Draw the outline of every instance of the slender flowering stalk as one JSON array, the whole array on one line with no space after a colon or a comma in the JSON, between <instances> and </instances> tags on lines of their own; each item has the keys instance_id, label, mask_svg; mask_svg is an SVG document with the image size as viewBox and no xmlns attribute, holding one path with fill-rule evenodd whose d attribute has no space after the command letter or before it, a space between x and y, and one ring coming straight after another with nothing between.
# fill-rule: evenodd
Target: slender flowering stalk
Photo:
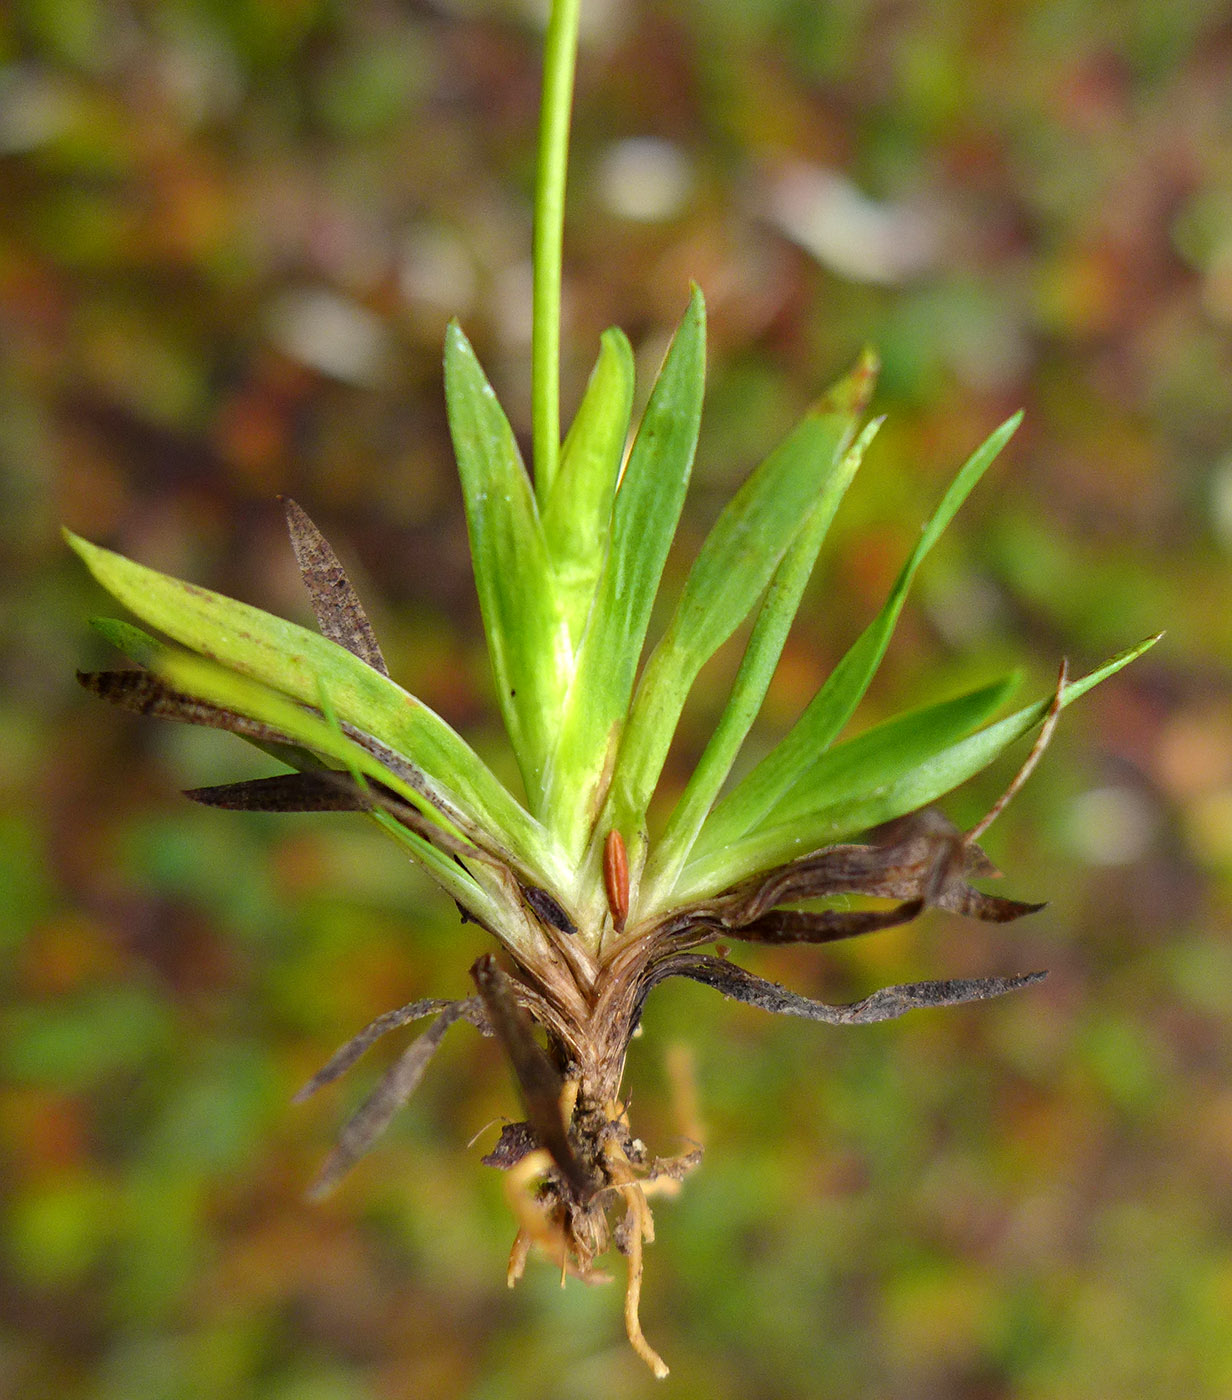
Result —
<instances>
[{"instance_id":1,"label":"slender flowering stalk","mask_svg":"<svg viewBox=\"0 0 1232 1400\"><path fill-rule=\"evenodd\" d=\"M862 422L877 376L871 354L826 392L737 490L705 539L662 633L647 652L649 620L688 484L698 434L704 376L705 306L695 288L626 453L633 397L633 353L619 330L604 333L594 371L563 445L559 441L557 390L561 212L578 4L559 0L549 32L536 248L535 483L525 469L507 419L460 327L446 331L445 391L496 694L524 788L511 793L456 731L390 676L374 632L338 558L300 506L286 501L287 527L319 629L316 633L67 536L103 587L167 640L115 619L94 625L140 668L80 675L87 689L131 711L232 731L276 760L281 772L187 793L195 802L242 811L359 811L381 826L497 944L471 967L472 992L386 1011L350 1040L300 1092L308 1096L347 1072L381 1036L428 1019L344 1129L313 1190L329 1191L376 1140L417 1087L443 1036L460 1021L499 1041L526 1110L482 1160L503 1170L518 1227L507 1274L513 1284L536 1248L564 1272L595 1280L610 1246L627 1257L625 1320L630 1343L658 1376L668 1374L638 1319L644 1248L654 1237L649 1197L673 1193L701 1158L698 1143L676 1157L655 1157L631 1131L621 1089L626 1053L649 994L668 977L685 977L770 1012L853 1026L1019 990L1044 974L930 981L884 989L850 1006L825 1005L758 977L728 959L728 944L829 943L909 923L930 907L1000 924L1041 907L981 892L973 883L998 873L976 842L1037 761L1064 707L1150 647L1151 638L1076 681L1063 665L1053 692L996 720L1019 680L1012 674L841 739L885 652L912 581L938 537L1016 429L1013 417L973 452L938 505L888 597L784 737L738 783L722 791L762 703L828 528L880 424ZM706 661L751 617L750 639L710 743L653 843L646 820L684 703ZM1037 743L989 817L964 835L930 805L1035 730ZM843 907L799 907L835 895ZM850 908L850 895L883 902Z\"/></svg>"}]
</instances>

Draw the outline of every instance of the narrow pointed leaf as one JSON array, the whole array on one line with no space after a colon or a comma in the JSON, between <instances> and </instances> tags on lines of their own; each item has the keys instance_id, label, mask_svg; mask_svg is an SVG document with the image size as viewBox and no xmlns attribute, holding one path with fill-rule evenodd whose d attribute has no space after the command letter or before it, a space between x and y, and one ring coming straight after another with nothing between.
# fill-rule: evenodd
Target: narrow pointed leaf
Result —
<instances>
[{"instance_id":1,"label":"narrow pointed leaf","mask_svg":"<svg viewBox=\"0 0 1232 1400\"><path fill-rule=\"evenodd\" d=\"M786 823L810 811L842 801L847 794L876 792L890 785L978 727L1000 708L1021 684L1022 673L1017 671L950 699L904 712L821 754L804 769L796 786L768 812L760 827Z\"/></svg>"},{"instance_id":2,"label":"narrow pointed leaf","mask_svg":"<svg viewBox=\"0 0 1232 1400\"><path fill-rule=\"evenodd\" d=\"M159 662L168 652L167 646L139 628L125 621L117 619L95 617L88 620L92 628L125 655L150 670L156 670ZM231 731L253 746L289 767L302 770L317 766L319 762L305 749L261 737L254 732L244 732L232 727ZM102 696L116 703L125 703L117 694ZM201 722L178 715L170 715L167 717L184 719L188 722ZM92 689L101 694L93 685L87 685ZM121 673L96 673L110 675ZM128 703L127 708L136 708Z\"/></svg>"},{"instance_id":3,"label":"narrow pointed leaf","mask_svg":"<svg viewBox=\"0 0 1232 1400\"><path fill-rule=\"evenodd\" d=\"M682 899L706 897L745 878L928 805L992 763L1013 742L1044 721L1056 697L1051 695L933 753L916 767L906 769L880 786L862 788L860 793L805 812L782 824L761 828L716 854L701 856L682 873L679 894ZM1157 635L1121 653L1085 677L1068 683L1060 695L1063 708L1137 658L1158 640Z\"/></svg>"},{"instance_id":4,"label":"narrow pointed leaf","mask_svg":"<svg viewBox=\"0 0 1232 1400\"><path fill-rule=\"evenodd\" d=\"M168 653L162 664L163 673L171 686L212 706L247 716L308 749L393 789L415 810L423 809L424 797L398 773L385 766L359 742L341 733L334 725L267 687L187 654ZM482 865L472 872L457 864L453 857L458 837L467 836L441 823L429 809L424 821L436 826L449 853L435 848L430 841L381 810L372 815L414 852L448 893L490 923L501 921L501 907L488 886L488 878Z\"/></svg>"},{"instance_id":5,"label":"narrow pointed leaf","mask_svg":"<svg viewBox=\"0 0 1232 1400\"><path fill-rule=\"evenodd\" d=\"M91 617L88 624L119 651L142 666L152 670L166 649L164 645L138 627L119 619Z\"/></svg>"},{"instance_id":6,"label":"narrow pointed leaf","mask_svg":"<svg viewBox=\"0 0 1232 1400\"><path fill-rule=\"evenodd\" d=\"M647 406L614 500L610 545L578 657L553 762L546 820L576 860L580 858L597 812L600 789L627 710L653 603L687 489L699 430L705 371L705 309L697 288L676 333Z\"/></svg>"},{"instance_id":7,"label":"narrow pointed leaf","mask_svg":"<svg viewBox=\"0 0 1232 1400\"><path fill-rule=\"evenodd\" d=\"M353 767L347 772L326 768L185 791L184 795L201 804L227 810L259 810L269 812L383 812L446 854L469 860L492 862L492 856L428 818L382 783L369 782Z\"/></svg>"},{"instance_id":8,"label":"narrow pointed leaf","mask_svg":"<svg viewBox=\"0 0 1232 1400\"><path fill-rule=\"evenodd\" d=\"M644 879L643 913L670 902L672 889L708 814L763 703L789 631L833 516L882 420L870 422L827 483L775 573L760 610L725 709L663 833L651 852Z\"/></svg>"},{"instance_id":9,"label":"narrow pointed leaf","mask_svg":"<svg viewBox=\"0 0 1232 1400\"><path fill-rule=\"evenodd\" d=\"M431 807L423 793L396 769L391 769L356 739L344 733L338 725L273 690L212 663L182 652L168 651L160 664L160 676L149 678L160 684L163 678L179 692L194 698L191 703L251 720L362 776L388 785L412 805L446 829L440 814Z\"/></svg>"},{"instance_id":10,"label":"narrow pointed leaf","mask_svg":"<svg viewBox=\"0 0 1232 1400\"><path fill-rule=\"evenodd\" d=\"M801 943L824 944L881 931L913 921L926 908L923 899L912 899L887 910L827 910L816 912L792 910L773 910L751 923L724 932L724 936L744 942L771 944Z\"/></svg>"},{"instance_id":11,"label":"narrow pointed leaf","mask_svg":"<svg viewBox=\"0 0 1232 1400\"><path fill-rule=\"evenodd\" d=\"M373 805L371 799L354 787L347 788L334 781L317 769L186 790L183 795L200 804L225 810L300 813L323 811L369 811Z\"/></svg>"},{"instance_id":12,"label":"narrow pointed leaf","mask_svg":"<svg viewBox=\"0 0 1232 1400\"><path fill-rule=\"evenodd\" d=\"M684 976L720 991L725 996L776 1014L796 1016L833 1025L863 1025L897 1018L912 1010L955 1005L1000 996L1041 982L1047 973L1035 972L1018 976L930 981L884 988L853 1004L833 1005L807 998L719 958L702 955L683 955L664 964L663 976Z\"/></svg>"},{"instance_id":13,"label":"narrow pointed leaf","mask_svg":"<svg viewBox=\"0 0 1232 1400\"><path fill-rule=\"evenodd\" d=\"M619 329L608 329L601 338L600 353L581 404L563 446L559 472L553 484L543 516L543 529L561 606L575 647L582 637L607 552L609 526L615 492L629 430L634 388L634 360L628 340Z\"/></svg>"},{"instance_id":14,"label":"narrow pointed leaf","mask_svg":"<svg viewBox=\"0 0 1232 1400\"><path fill-rule=\"evenodd\" d=\"M101 672L77 672L77 681L91 693L121 708L137 714L230 732L255 742L280 745L286 742L286 736L276 728L228 708L202 700L175 687L151 672L133 669Z\"/></svg>"},{"instance_id":15,"label":"narrow pointed leaf","mask_svg":"<svg viewBox=\"0 0 1232 1400\"><path fill-rule=\"evenodd\" d=\"M412 1022L441 1012L458 1005L455 999L427 998L418 1000L380 1015L338 1050L322 1068L314 1074L292 1098L293 1103L304 1102L321 1088L339 1078L356 1063L377 1040L392 1031ZM460 1015L473 1024L485 1023L478 998L468 998L461 1004Z\"/></svg>"},{"instance_id":16,"label":"narrow pointed leaf","mask_svg":"<svg viewBox=\"0 0 1232 1400\"><path fill-rule=\"evenodd\" d=\"M568 628L558 602L534 493L508 421L464 334L455 322L446 331L445 384L450 424L464 497L473 565L499 703L533 812L541 811L547 756L555 740L557 721L573 666Z\"/></svg>"},{"instance_id":17,"label":"narrow pointed leaf","mask_svg":"<svg viewBox=\"0 0 1232 1400\"><path fill-rule=\"evenodd\" d=\"M327 1194L385 1130L396 1113L413 1094L448 1029L457 1021L466 1017L468 1002L458 1001L447 1005L429 1028L420 1035L387 1072L377 1088L346 1126L309 1193L310 1199L319 1199Z\"/></svg>"},{"instance_id":18,"label":"narrow pointed leaf","mask_svg":"<svg viewBox=\"0 0 1232 1400\"><path fill-rule=\"evenodd\" d=\"M841 660L790 732L715 808L704 829L699 845L713 851L739 838L758 824L799 780L808 762L837 737L859 704L879 666L917 570L951 520L1017 428L1023 415L1016 414L989 436L962 467L929 521L879 614Z\"/></svg>"},{"instance_id":19,"label":"narrow pointed leaf","mask_svg":"<svg viewBox=\"0 0 1232 1400\"><path fill-rule=\"evenodd\" d=\"M445 721L412 695L329 639L251 606L164 575L66 532L66 538L100 583L134 613L191 650L307 704L315 705L324 682L341 719L413 761L442 792L449 806L467 811L475 822L501 840L549 884L556 875L553 847L546 835L465 742Z\"/></svg>"},{"instance_id":20,"label":"narrow pointed leaf","mask_svg":"<svg viewBox=\"0 0 1232 1400\"><path fill-rule=\"evenodd\" d=\"M1021 680L1020 673L1013 673L994 682L948 700L903 713L818 756L798 783L743 840L726 848L726 853L757 848L763 833L810 830L820 811L844 831L835 842L876 824L862 819L865 809L926 765L936 753L942 752L983 723L1007 700ZM712 855L707 848L684 874L691 888L695 867L722 864L723 853ZM795 858L814 847L796 844L785 859ZM733 881L751 873L741 866L738 875L732 863Z\"/></svg>"},{"instance_id":21,"label":"narrow pointed leaf","mask_svg":"<svg viewBox=\"0 0 1232 1400\"><path fill-rule=\"evenodd\" d=\"M293 500L285 497L283 502L293 549L309 594L313 611L322 634L344 648L387 677L389 672L369 620L337 555L305 511Z\"/></svg>"},{"instance_id":22,"label":"narrow pointed leaf","mask_svg":"<svg viewBox=\"0 0 1232 1400\"><path fill-rule=\"evenodd\" d=\"M822 399L752 473L724 508L700 549L671 620L647 662L616 760L603 825L627 833L631 868L640 873L644 818L689 691L702 667L756 605L815 504L833 480L846 478L844 458L874 383L874 365L863 359L855 372Z\"/></svg>"}]
</instances>

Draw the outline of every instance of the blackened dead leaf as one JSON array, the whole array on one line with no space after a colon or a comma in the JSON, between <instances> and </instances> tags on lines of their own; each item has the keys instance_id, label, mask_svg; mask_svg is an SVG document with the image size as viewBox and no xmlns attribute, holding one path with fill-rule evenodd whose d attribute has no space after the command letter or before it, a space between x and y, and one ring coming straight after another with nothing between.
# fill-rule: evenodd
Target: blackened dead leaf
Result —
<instances>
[{"instance_id":1,"label":"blackened dead leaf","mask_svg":"<svg viewBox=\"0 0 1232 1400\"><path fill-rule=\"evenodd\" d=\"M353 785L349 791L316 770L187 790L183 795L203 805L228 810L246 810L270 812L358 811L371 808L371 801Z\"/></svg>"},{"instance_id":2,"label":"blackened dead leaf","mask_svg":"<svg viewBox=\"0 0 1232 1400\"><path fill-rule=\"evenodd\" d=\"M986 921L999 923L1008 922L1041 910L1046 907L1045 903L1029 903L986 894L967 886L960 885L947 890L938 902L939 906L951 912Z\"/></svg>"},{"instance_id":3,"label":"blackened dead leaf","mask_svg":"<svg viewBox=\"0 0 1232 1400\"><path fill-rule=\"evenodd\" d=\"M336 1052L325 1065L294 1096L293 1103L304 1101L322 1087L340 1077L382 1036L415 1020L456 1008L456 1014L477 1027L485 1035L491 1034L478 999L472 997L460 1001L436 998L421 999L385 1013L375 1019Z\"/></svg>"},{"instance_id":4,"label":"blackened dead leaf","mask_svg":"<svg viewBox=\"0 0 1232 1400\"><path fill-rule=\"evenodd\" d=\"M447 1003L430 1027L418 1037L386 1073L373 1093L346 1125L309 1193L310 1199L318 1199L327 1194L368 1149L418 1087L429 1062L447 1031L458 1019L468 1018L474 999ZM326 1067L327 1071L350 1052L366 1031L345 1047ZM369 1040L352 1053L349 1060L328 1077L336 1077L366 1049ZM323 1082L324 1069L311 1083ZM306 1085L298 1097L303 1097L311 1088ZM384 1032L378 1030L371 1039ZM393 1022L384 1028L393 1029Z\"/></svg>"},{"instance_id":5,"label":"blackened dead leaf","mask_svg":"<svg viewBox=\"0 0 1232 1400\"><path fill-rule=\"evenodd\" d=\"M1041 971L1008 978L952 979L894 986L880 990L857 1002L845 1005L833 1005L807 998L718 958L687 953L667 960L655 970L654 983L672 976L683 976L712 987L726 996L776 1014L792 1015L836 1025L867 1024L896 1018L914 1009L952 1005L999 996L1036 983L1048 975Z\"/></svg>"},{"instance_id":6,"label":"blackened dead leaf","mask_svg":"<svg viewBox=\"0 0 1232 1400\"><path fill-rule=\"evenodd\" d=\"M270 812L363 811L382 810L438 848L456 856L489 861L493 858L434 823L401 797L377 783L360 784L347 772L325 768L316 768L309 771L185 791L184 795L205 805L232 810L257 810Z\"/></svg>"},{"instance_id":7,"label":"blackened dead leaf","mask_svg":"<svg viewBox=\"0 0 1232 1400\"><path fill-rule=\"evenodd\" d=\"M1044 907L981 894L967 883L969 878L998 874L982 849L968 842L961 831L936 810L924 809L883 829L876 844L834 846L801 858L739 886L710 904L706 911L737 937L743 928L756 928L775 906L841 894L860 894L934 906L996 922L1004 922Z\"/></svg>"},{"instance_id":8,"label":"blackened dead leaf","mask_svg":"<svg viewBox=\"0 0 1232 1400\"><path fill-rule=\"evenodd\" d=\"M294 500L282 498L293 549L309 594L312 607L321 633L346 649L385 676L389 673L369 620L337 555L310 518Z\"/></svg>"},{"instance_id":9,"label":"blackened dead leaf","mask_svg":"<svg viewBox=\"0 0 1232 1400\"><path fill-rule=\"evenodd\" d=\"M292 741L272 727L218 706L194 698L171 687L150 672L139 670L121 670L98 672L77 672L78 683L94 694L122 708L141 714L224 730L261 743L291 745Z\"/></svg>"},{"instance_id":10,"label":"blackened dead leaf","mask_svg":"<svg viewBox=\"0 0 1232 1400\"><path fill-rule=\"evenodd\" d=\"M830 910L818 912L787 910L772 910L753 923L734 929L724 929L730 936L743 941L774 944L799 943L821 944L837 941L905 924L917 917L924 908L924 901L917 899L902 903L888 910L872 911L846 911Z\"/></svg>"}]
</instances>

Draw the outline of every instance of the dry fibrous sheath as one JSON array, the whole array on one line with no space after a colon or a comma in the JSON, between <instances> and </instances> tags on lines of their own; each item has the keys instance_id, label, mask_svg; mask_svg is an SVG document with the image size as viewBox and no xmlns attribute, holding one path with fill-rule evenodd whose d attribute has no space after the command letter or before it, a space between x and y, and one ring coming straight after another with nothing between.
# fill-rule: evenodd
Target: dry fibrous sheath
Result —
<instances>
[{"instance_id":1,"label":"dry fibrous sheath","mask_svg":"<svg viewBox=\"0 0 1232 1400\"><path fill-rule=\"evenodd\" d=\"M697 1140L673 1156L655 1157L631 1129L622 1089L626 1052L654 988L680 976L763 1011L849 1027L1001 995L1035 984L1042 972L938 979L882 989L850 1005L828 1005L766 980L732 960L732 944L825 944L906 926L930 909L998 924L1041 908L978 888L998 872L977 841L1035 764L1063 708L1146 649L1152 638L1075 681L1063 665L1052 692L999 718L1020 678L1006 675L843 738L885 652L913 580L943 530L1013 434L1018 416L997 428L967 459L924 527L888 596L787 732L735 783L730 775L764 699L830 524L880 425L862 421L876 381L876 359L866 353L753 470L713 524L653 647L646 645L661 575L680 517L697 444L705 369L705 305L695 288L635 430L633 350L620 330L605 331L590 382L562 443L556 377L564 159L578 0L555 0L549 29L535 255L534 478L526 469L505 414L459 326L446 331L445 390L495 694L522 780L513 793L450 725L392 678L371 625L338 557L300 505L284 501L291 541L317 624L316 632L159 573L71 535L69 539L101 584L167 642L119 620L96 620L97 629L141 668L81 674L88 690L133 712L229 731L265 752L282 770L187 793L198 803L241 812L356 811L380 825L494 943L447 998L426 998L377 1015L300 1090L303 1098L348 1072L383 1037L427 1021L378 1079L325 1163L312 1192L330 1191L372 1146L414 1092L446 1034L461 1021L500 1044L524 1108L482 1160L502 1170L518 1228L507 1271L512 1285L537 1249L563 1273L596 1281L609 1248L626 1256L625 1326L632 1346L659 1377L668 1369L642 1333L639 1311L644 1247L654 1239L649 1197L675 1193L702 1156ZM704 666L747 621L747 644L713 734L674 804L647 821L683 707ZM1035 730L1036 742L1000 800L971 832L960 831L932 805Z\"/></svg>"}]
</instances>

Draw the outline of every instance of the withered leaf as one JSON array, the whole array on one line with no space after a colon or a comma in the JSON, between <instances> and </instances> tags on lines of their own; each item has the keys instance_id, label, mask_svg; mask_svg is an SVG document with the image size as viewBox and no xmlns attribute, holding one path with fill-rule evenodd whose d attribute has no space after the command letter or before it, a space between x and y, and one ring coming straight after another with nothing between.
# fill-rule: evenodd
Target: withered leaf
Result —
<instances>
[{"instance_id":1,"label":"withered leaf","mask_svg":"<svg viewBox=\"0 0 1232 1400\"><path fill-rule=\"evenodd\" d=\"M335 552L304 510L292 499L284 497L283 502L292 546L310 597L311 604L321 633L346 649L385 676L389 673L369 620L347 575Z\"/></svg>"},{"instance_id":2,"label":"withered leaf","mask_svg":"<svg viewBox=\"0 0 1232 1400\"><path fill-rule=\"evenodd\" d=\"M478 999L473 997L460 1000L433 998L421 999L385 1013L375 1019L337 1051L323 1067L295 1094L293 1102L299 1103L342 1075L380 1038L391 1031L418 1019L458 1007L457 1014L477 1027L486 1035L491 1034Z\"/></svg>"},{"instance_id":3,"label":"withered leaf","mask_svg":"<svg viewBox=\"0 0 1232 1400\"><path fill-rule=\"evenodd\" d=\"M712 987L725 996L777 1014L792 1015L836 1025L867 1024L896 1018L914 1009L952 1005L999 996L1039 982L1048 974L1042 971L1007 978L953 979L907 984L882 989L859 1001L845 1005L833 1005L806 998L722 959L705 955L686 954L665 960L654 972L654 983L671 976L683 976Z\"/></svg>"},{"instance_id":4,"label":"withered leaf","mask_svg":"<svg viewBox=\"0 0 1232 1400\"><path fill-rule=\"evenodd\" d=\"M772 944L801 943L822 944L841 940L898 926L914 920L924 908L924 901L917 899L902 903L888 910L874 911L846 911L830 910L818 912L787 910L773 910L751 923L735 929L723 929L726 935L742 941Z\"/></svg>"},{"instance_id":5,"label":"withered leaf","mask_svg":"<svg viewBox=\"0 0 1232 1400\"><path fill-rule=\"evenodd\" d=\"M938 902L939 906L950 912L977 918L984 921L1002 923L1011 921L1046 908L1045 902L1029 903L986 894L963 884L946 891Z\"/></svg>"},{"instance_id":6,"label":"withered leaf","mask_svg":"<svg viewBox=\"0 0 1232 1400\"><path fill-rule=\"evenodd\" d=\"M270 812L363 811L382 810L432 844L454 856L491 861L490 856L431 821L401 797L375 782L360 785L348 772L325 768L316 768L309 771L189 790L184 795L204 805L231 810L257 810Z\"/></svg>"},{"instance_id":7,"label":"withered leaf","mask_svg":"<svg viewBox=\"0 0 1232 1400\"><path fill-rule=\"evenodd\" d=\"M330 1191L387 1127L392 1118L418 1087L429 1062L449 1028L459 1019L469 1018L474 999L447 1002L430 1027L418 1037L386 1073L375 1090L346 1125L309 1193L310 1199L319 1199ZM349 1051L353 1041L330 1062L331 1066ZM370 1039L351 1057L350 1064L370 1043ZM307 1085L299 1097L309 1091ZM379 1030L371 1039L384 1032Z\"/></svg>"},{"instance_id":8,"label":"withered leaf","mask_svg":"<svg viewBox=\"0 0 1232 1400\"><path fill-rule=\"evenodd\" d=\"M935 906L995 922L1005 922L1044 907L981 894L966 883L969 878L999 874L987 855L939 812L927 808L884 827L876 844L839 845L815 852L740 885L711 903L714 915L733 936L742 936L738 930L757 925L775 906L840 894L861 894Z\"/></svg>"},{"instance_id":9,"label":"withered leaf","mask_svg":"<svg viewBox=\"0 0 1232 1400\"><path fill-rule=\"evenodd\" d=\"M229 810L246 810L272 812L349 811L368 810L373 803L353 785L349 791L319 771L313 770L187 790L183 795L203 805Z\"/></svg>"},{"instance_id":10,"label":"withered leaf","mask_svg":"<svg viewBox=\"0 0 1232 1400\"><path fill-rule=\"evenodd\" d=\"M278 730L224 708L194 698L171 687L150 672L139 670L120 670L97 672L77 672L77 679L84 688L120 707L141 714L224 730L258 742L291 746L293 742Z\"/></svg>"},{"instance_id":11,"label":"withered leaf","mask_svg":"<svg viewBox=\"0 0 1232 1400\"><path fill-rule=\"evenodd\" d=\"M596 1186L575 1155L562 1114L561 1101L564 1084L560 1073L533 1036L531 1019L515 998L510 981L491 954L484 954L472 966L471 975L480 993L488 1019L509 1060L519 1087L530 1125L539 1141L547 1150L579 1200L588 1200Z\"/></svg>"}]
</instances>

